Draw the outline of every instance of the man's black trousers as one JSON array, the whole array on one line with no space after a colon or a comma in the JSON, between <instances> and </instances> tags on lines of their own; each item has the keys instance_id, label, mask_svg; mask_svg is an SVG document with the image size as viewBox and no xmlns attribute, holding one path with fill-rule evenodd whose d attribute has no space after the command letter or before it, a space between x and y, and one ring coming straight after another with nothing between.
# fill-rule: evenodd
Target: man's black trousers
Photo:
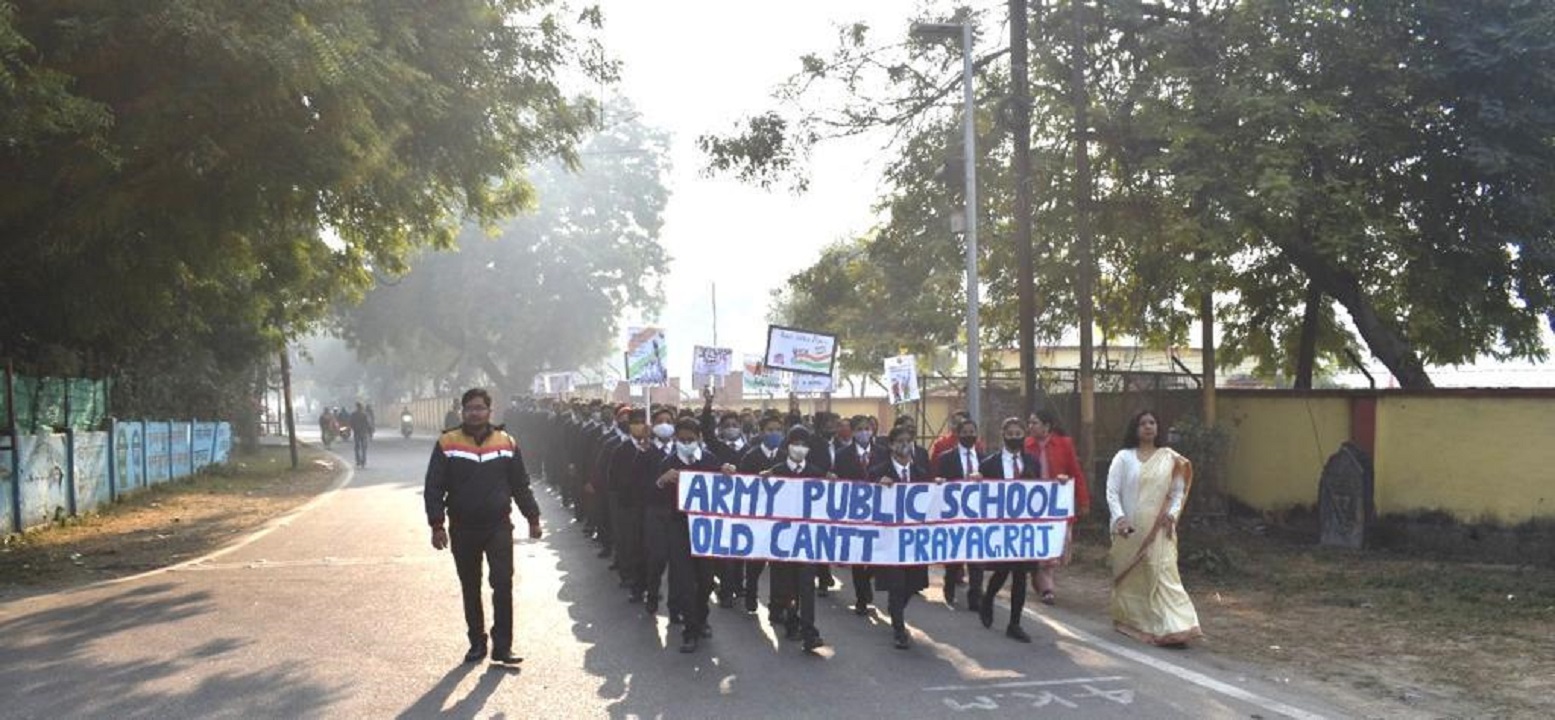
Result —
<instances>
[{"instance_id":1,"label":"man's black trousers","mask_svg":"<svg viewBox=\"0 0 1555 720\"><path fill-rule=\"evenodd\" d=\"M451 548L461 586L468 637L472 646L484 643L486 635L481 588L483 558L489 566L489 580L492 591L493 623L490 632L493 653L512 650L513 607L512 602L512 583L514 571L513 526L505 524L498 526L453 526L450 530Z\"/></svg>"}]
</instances>

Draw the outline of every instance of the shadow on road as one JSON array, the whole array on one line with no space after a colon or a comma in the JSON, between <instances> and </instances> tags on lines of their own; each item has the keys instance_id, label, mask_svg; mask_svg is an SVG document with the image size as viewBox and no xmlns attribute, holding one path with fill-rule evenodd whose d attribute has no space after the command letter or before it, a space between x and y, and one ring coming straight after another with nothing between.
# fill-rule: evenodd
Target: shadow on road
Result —
<instances>
[{"instance_id":1,"label":"shadow on road","mask_svg":"<svg viewBox=\"0 0 1555 720\"><path fill-rule=\"evenodd\" d=\"M483 709L504 678L521 674L521 668L497 665L484 665L485 670L473 688L445 711L441 708L451 698L462 681L483 664L463 663L449 670L442 679L413 704L396 717L406 720L434 716L457 717L473 717Z\"/></svg>"},{"instance_id":2,"label":"shadow on road","mask_svg":"<svg viewBox=\"0 0 1555 720\"><path fill-rule=\"evenodd\" d=\"M212 675L192 686L167 691L196 665L245 652L246 641L231 637L215 638L176 654L155 641L157 628L212 613L209 593L178 591L175 585L164 583L124 589L107 597L83 596L54 608L0 620L0 684L8 694L5 715L36 717L157 717L220 714L219 708L263 708L266 714L285 717L317 715L342 696L342 688L324 686L307 679L305 672L282 666ZM123 655L125 646L133 648L144 642L145 659L105 660L104 656ZM98 652L98 645L112 645L112 652Z\"/></svg>"}]
</instances>

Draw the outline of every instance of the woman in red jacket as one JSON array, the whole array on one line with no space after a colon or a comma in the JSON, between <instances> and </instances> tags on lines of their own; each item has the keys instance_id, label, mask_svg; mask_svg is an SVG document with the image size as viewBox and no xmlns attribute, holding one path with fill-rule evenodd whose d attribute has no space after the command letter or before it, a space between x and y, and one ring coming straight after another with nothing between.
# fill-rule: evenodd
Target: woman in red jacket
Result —
<instances>
[{"instance_id":1,"label":"woman in red jacket","mask_svg":"<svg viewBox=\"0 0 1555 720\"><path fill-rule=\"evenodd\" d=\"M1038 593L1043 604L1055 605L1055 570L1057 565L1066 564L1070 560L1074 521L1089 513L1090 500L1086 478L1076 454L1072 440L1064 432L1057 416L1052 410L1045 408L1031 414L1025 446L1027 453L1038 459L1041 467L1040 478L1057 479L1063 482L1074 482L1075 516L1070 519L1069 535L1066 540L1064 556L1060 559L1042 563L1036 572L1031 574L1032 589Z\"/></svg>"}]
</instances>

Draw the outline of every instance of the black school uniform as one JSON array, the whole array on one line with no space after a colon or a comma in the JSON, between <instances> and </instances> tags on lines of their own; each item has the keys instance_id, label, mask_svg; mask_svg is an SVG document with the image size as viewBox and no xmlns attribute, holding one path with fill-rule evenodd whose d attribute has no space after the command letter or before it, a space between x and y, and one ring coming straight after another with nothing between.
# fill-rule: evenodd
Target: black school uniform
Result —
<instances>
[{"instance_id":1,"label":"black school uniform","mask_svg":"<svg viewBox=\"0 0 1555 720\"><path fill-rule=\"evenodd\" d=\"M771 602L776 603L781 602L786 606L782 618L788 628L798 630L789 634L808 639L821 637L815 623L816 574L819 564L800 562L772 562L769 581ZM824 470L807 461L796 466L792 460L785 460L769 468L771 477L788 478L824 478Z\"/></svg>"},{"instance_id":2,"label":"black school uniform","mask_svg":"<svg viewBox=\"0 0 1555 720\"><path fill-rule=\"evenodd\" d=\"M888 593L888 608L893 629L899 638L906 637L905 609L912 595L928 586L927 566L881 566L875 570L876 588ZM888 456L884 462L877 463L867 474L872 481L878 482L880 478L889 478L896 483L933 483L933 475L926 469L909 459L905 477L893 458Z\"/></svg>"},{"instance_id":3,"label":"black school uniform","mask_svg":"<svg viewBox=\"0 0 1555 720\"><path fill-rule=\"evenodd\" d=\"M980 609L985 625L990 623L993 601L1007 578L1014 580L1011 589L1011 611L1008 623L1009 628L1019 628L1026 597L1028 572L1031 568L1027 562L1001 562L989 564L990 575L982 597ZM985 479L994 481L1006 479L1037 479L1040 472L1039 461L1026 452L1011 453L1007 450L1001 450L986 457L982 462L980 470Z\"/></svg>"},{"instance_id":4,"label":"black school uniform","mask_svg":"<svg viewBox=\"0 0 1555 720\"><path fill-rule=\"evenodd\" d=\"M662 488L657 485L657 478L668 471L693 470L716 472L720 466L717 458L704 447L699 447L697 453L689 460L674 452L663 458L655 468L652 481L644 490L644 502L654 538L653 545L664 553L668 564L670 596L669 607L680 610L683 620L683 638L692 643L707 634L710 595L713 589L714 564L707 559L692 556L688 518L677 506L678 489L676 483L668 483Z\"/></svg>"},{"instance_id":5,"label":"black school uniform","mask_svg":"<svg viewBox=\"0 0 1555 720\"><path fill-rule=\"evenodd\" d=\"M771 449L766 448L764 444L758 442L750 445L737 464L737 469L740 474L760 474L779 462L786 456L786 450L782 447ZM767 565L764 560L751 560L741 563L742 569L740 581L746 601L747 611L754 611L760 579ZM769 618L776 624L781 618L776 614L771 585L769 585L768 601L769 607Z\"/></svg>"},{"instance_id":6,"label":"black school uniform","mask_svg":"<svg viewBox=\"0 0 1555 720\"><path fill-rule=\"evenodd\" d=\"M870 468L876 464L889 459L889 450L873 442L866 445L852 442L836 451L835 464L829 471L839 479L866 481L874 481L879 476L871 476ZM868 605L872 604L874 599L874 568L862 565L852 565L849 570L854 588L855 600L855 613L864 614Z\"/></svg>"},{"instance_id":7,"label":"black school uniform","mask_svg":"<svg viewBox=\"0 0 1555 720\"><path fill-rule=\"evenodd\" d=\"M968 609L977 610L981 601L984 576L983 565L978 563L952 563L945 566L944 593L946 602L953 605L956 588L964 579L967 585ZM936 469L936 476L948 480L965 480L975 473L980 473L981 460L977 454L976 448L965 448L958 443L954 448L941 453Z\"/></svg>"}]
</instances>

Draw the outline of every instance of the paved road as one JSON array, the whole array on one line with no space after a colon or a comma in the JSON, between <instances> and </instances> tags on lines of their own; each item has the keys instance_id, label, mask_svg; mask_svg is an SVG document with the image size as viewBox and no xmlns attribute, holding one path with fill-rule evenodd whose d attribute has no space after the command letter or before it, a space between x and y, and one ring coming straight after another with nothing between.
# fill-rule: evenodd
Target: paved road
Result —
<instances>
[{"instance_id":1,"label":"paved road","mask_svg":"<svg viewBox=\"0 0 1555 720\"><path fill-rule=\"evenodd\" d=\"M701 718L792 717L1252 718L1342 716L1341 712L1195 650L1174 652L1143 648L1076 617L1045 608L1025 623L1037 642L1022 646L980 626L972 613L946 609L933 588L908 610L917 645L909 652L893 650L887 621L854 617L839 596L820 601L818 624L831 646L815 657L773 637L765 623L740 611L713 609L714 638L696 655L682 655L662 613L654 622L626 602L591 545L548 493L538 493L551 525L544 541L517 540L517 651L527 659L519 669L458 662L465 648L456 577L450 557L430 550L421 507L420 479L431 440L376 442L368 469L358 471L346 486L257 540L214 559L129 581L0 603L0 717L501 717L518 718L639 717Z\"/></svg>"}]
</instances>

